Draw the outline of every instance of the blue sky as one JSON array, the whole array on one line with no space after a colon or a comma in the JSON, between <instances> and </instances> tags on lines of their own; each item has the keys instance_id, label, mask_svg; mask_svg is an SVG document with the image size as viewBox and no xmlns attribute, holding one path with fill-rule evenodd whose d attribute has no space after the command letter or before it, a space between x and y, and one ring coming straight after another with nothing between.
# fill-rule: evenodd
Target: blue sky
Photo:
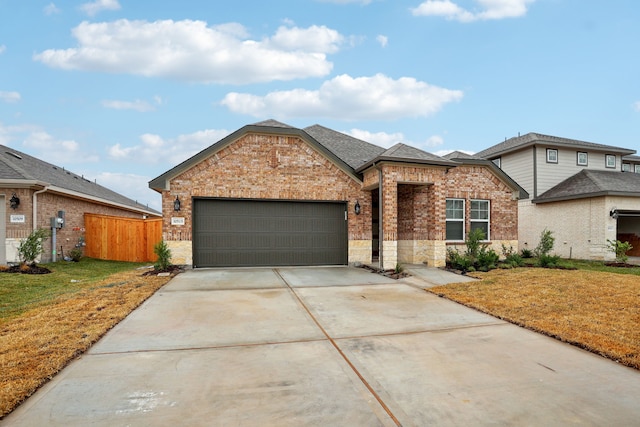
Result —
<instances>
[{"instance_id":1,"label":"blue sky","mask_svg":"<svg viewBox=\"0 0 640 427\"><path fill-rule=\"evenodd\" d=\"M476 152L520 133L536 132L640 150L640 3L636 0L589 1L581 0L294 0L211 2L189 0L152 2L121 0L73 1L0 0L0 143L67 168L158 210L161 197L148 188L148 181L244 125L272 118L299 127L319 124L388 147L400 141L439 155L456 150Z\"/></svg>"}]
</instances>

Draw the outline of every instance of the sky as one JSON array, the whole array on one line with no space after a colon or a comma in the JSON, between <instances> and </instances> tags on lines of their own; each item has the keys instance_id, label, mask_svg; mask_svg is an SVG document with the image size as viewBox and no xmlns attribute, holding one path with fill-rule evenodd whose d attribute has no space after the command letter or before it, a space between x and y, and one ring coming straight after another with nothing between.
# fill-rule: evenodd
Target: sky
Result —
<instances>
[{"instance_id":1,"label":"sky","mask_svg":"<svg viewBox=\"0 0 640 427\"><path fill-rule=\"evenodd\" d=\"M401 142L441 156L454 150L475 153L521 133L535 132L640 150L640 1L634 0L311 0L158 1L122 0L72 1L0 0L0 143L80 174L159 211L161 196L148 188L148 182L242 126L271 118L299 128L319 124L384 147Z\"/></svg>"}]
</instances>

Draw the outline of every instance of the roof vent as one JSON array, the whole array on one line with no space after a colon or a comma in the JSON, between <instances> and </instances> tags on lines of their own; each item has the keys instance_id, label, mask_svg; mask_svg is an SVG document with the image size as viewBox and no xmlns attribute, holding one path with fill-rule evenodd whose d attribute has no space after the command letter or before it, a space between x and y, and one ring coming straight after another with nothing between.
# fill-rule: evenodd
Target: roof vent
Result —
<instances>
[{"instance_id":1,"label":"roof vent","mask_svg":"<svg viewBox=\"0 0 640 427\"><path fill-rule=\"evenodd\" d=\"M21 160L22 158L21 156L16 153L7 151L6 154L8 154L16 158Z\"/></svg>"}]
</instances>

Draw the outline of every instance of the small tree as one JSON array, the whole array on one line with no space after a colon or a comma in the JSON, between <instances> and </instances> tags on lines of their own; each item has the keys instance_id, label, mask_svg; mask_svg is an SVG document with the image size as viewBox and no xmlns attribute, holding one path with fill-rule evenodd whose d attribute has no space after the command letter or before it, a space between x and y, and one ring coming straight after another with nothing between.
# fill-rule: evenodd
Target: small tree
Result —
<instances>
[{"instance_id":1,"label":"small tree","mask_svg":"<svg viewBox=\"0 0 640 427\"><path fill-rule=\"evenodd\" d=\"M626 253L634 247L628 242L622 242L618 240L614 241L607 239L608 246L608 250L614 252L616 256L616 261L622 263L626 263L628 259L628 255Z\"/></svg>"},{"instance_id":2,"label":"small tree","mask_svg":"<svg viewBox=\"0 0 640 427\"><path fill-rule=\"evenodd\" d=\"M43 242L46 241L49 236L49 231L43 228L39 228L33 231L28 237L21 241L20 245L18 247L18 252L21 263L29 265L35 265L35 260L44 252Z\"/></svg>"},{"instance_id":3,"label":"small tree","mask_svg":"<svg viewBox=\"0 0 640 427\"><path fill-rule=\"evenodd\" d=\"M552 231L545 228L541 233L539 242L537 246L533 252L535 257L539 257L543 255L548 255L553 248L555 240Z\"/></svg>"},{"instance_id":4,"label":"small tree","mask_svg":"<svg viewBox=\"0 0 640 427\"><path fill-rule=\"evenodd\" d=\"M171 251L164 240L162 240L155 245L154 246L154 252L157 256L157 260L155 264L154 263L154 268L159 271L163 271L168 269L171 264L170 259L171 261Z\"/></svg>"}]
</instances>

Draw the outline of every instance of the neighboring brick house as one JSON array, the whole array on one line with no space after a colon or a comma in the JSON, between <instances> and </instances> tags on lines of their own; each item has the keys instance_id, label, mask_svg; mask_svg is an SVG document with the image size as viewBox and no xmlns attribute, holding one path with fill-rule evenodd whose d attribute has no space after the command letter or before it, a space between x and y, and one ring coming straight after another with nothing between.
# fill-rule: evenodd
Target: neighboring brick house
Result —
<instances>
[{"instance_id":1,"label":"neighboring brick house","mask_svg":"<svg viewBox=\"0 0 640 427\"><path fill-rule=\"evenodd\" d=\"M19 261L17 249L21 241L37 228L51 229L51 220L58 217L60 211L64 211L64 226L56 231L56 247L52 248L52 239L48 239L43 246L45 250L40 261L49 262L53 257L53 249L58 254L67 253L84 240L84 214L89 213L132 218L160 217L160 213L69 171L0 144L0 265Z\"/></svg>"},{"instance_id":2,"label":"neighboring brick house","mask_svg":"<svg viewBox=\"0 0 640 427\"><path fill-rule=\"evenodd\" d=\"M640 256L640 157L633 155L635 151L630 149L534 133L530 133L504 141L475 155L492 161L517 182L531 195L531 199L524 199L519 201L519 235L520 248L534 249L538 245L540 233L546 228L552 231L556 239L554 250L558 255L568 258L610 260L616 257L608 248L607 240L630 241L634 247L630 255Z\"/></svg>"},{"instance_id":3,"label":"neighboring brick house","mask_svg":"<svg viewBox=\"0 0 640 427\"><path fill-rule=\"evenodd\" d=\"M445 159L403 144L386 149L318 125L300 129L270 120L242 128L151 181L148 186L162 194L163 218L163 235L173 254L173 262L198 267L275 265L309 265L363 263L378 263L386 269L395 267L397 263L427 263L432 266L444 266L447 245L462 245L468 229L479 227L486 230L491 243L498 249L504 244L517 246L517 200L527 193L490 161L474 159Z\"/></svg>"}]
</instances>

